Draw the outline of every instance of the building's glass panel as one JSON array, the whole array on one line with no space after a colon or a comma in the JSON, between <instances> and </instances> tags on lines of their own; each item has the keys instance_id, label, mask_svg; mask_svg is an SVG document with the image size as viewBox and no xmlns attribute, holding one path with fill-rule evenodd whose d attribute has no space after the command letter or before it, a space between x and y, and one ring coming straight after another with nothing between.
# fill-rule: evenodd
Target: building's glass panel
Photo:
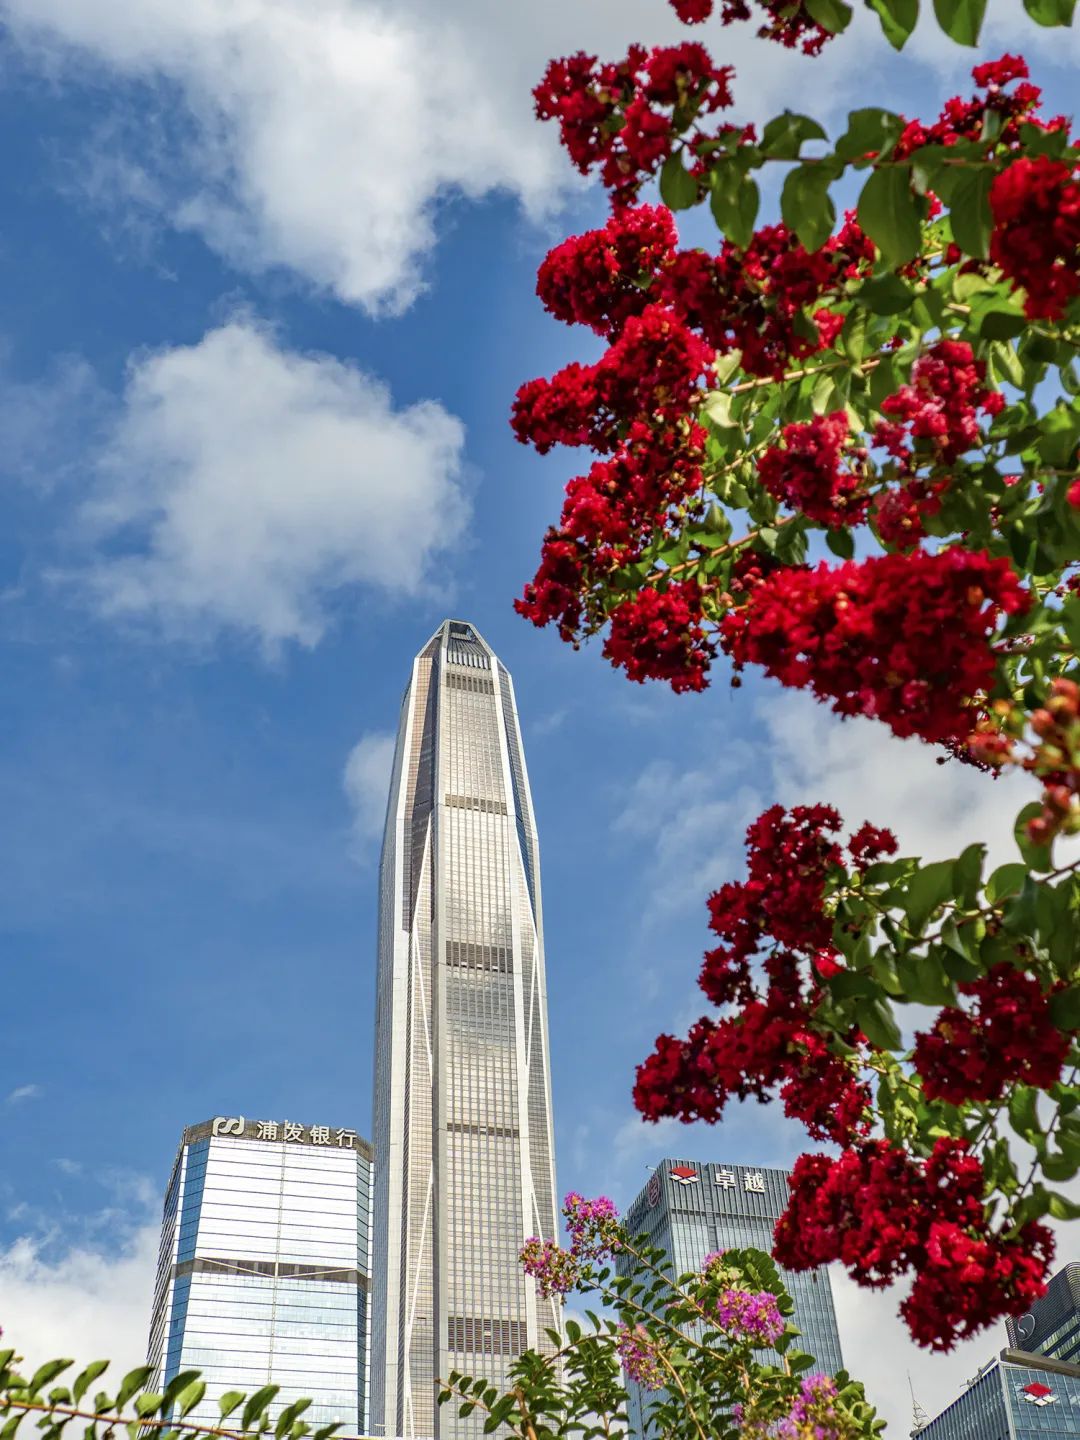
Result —
<instances>
[{"instance_id":1,"label":"building's glass panel","mask_svg":"<svg viewBox=\"0 0 1080 1440\"><path fill-rule=\"evenodd\" d=\"M269 1383L280 1386L273 1413L302 1397L313 1401L304 1418L317 1425L339 1420L346 1434L361 1434L368 1426L367 1294L370 1266L370 1149L351 1132L290 1125L290 1140L276 1123L217 1120L186 1131L166 1199L149 1359L156 1369L152 1387L161 1388L182 1369L199 1369L208 1383L206 1397L188 1416L199 1424L218 1420L218 1398L226 1389L254 1390Z\"/></svg>"},{"instance_id":2,"label":"building's glass panel","mask_svg":"<svg viewBox=\"0 0 1080 1440\"><path fill-rule=\"evenodd\" d=\"M538 850L511 681L482 639L466 622L447 621L417 658L403 704L381 862L374 1133L377 1181L373 1335L372 1427L380 1434L447 1439L479 1432L480 1422L434 1406L438 1378L457 1368L502 1384L510 1356L529 1346L544 1346L558 1311L525 1281L516 1256L530 1234L554 1235L555 1201Z\"/></svg>"},{"instance_id":3,"label":"building's glass panel","mask_svg":"<svg viewBox=\"0 0 1080 1440\"><path fill-rule=\"evenodd\" d=\"M649 1182L627 1209L626 1222L632 1233L646 1235L650 1244L667 1252L675 1276L698 1269L707 1254L730 1248L755 1248L771 1252L773 1230L788 1201L788 1174L784 1170L667 1159L660 1162ZM820 1370L835 1374L843 1365L828 1274L824 1267L807 1273L780 1272L795 1304L794 1322L802 1333L800 1348L814 1355ZM628 1383L630 1426L637 1437L647 1432L649 1395L634 1383Z\"/></svg>"}]
</instances>

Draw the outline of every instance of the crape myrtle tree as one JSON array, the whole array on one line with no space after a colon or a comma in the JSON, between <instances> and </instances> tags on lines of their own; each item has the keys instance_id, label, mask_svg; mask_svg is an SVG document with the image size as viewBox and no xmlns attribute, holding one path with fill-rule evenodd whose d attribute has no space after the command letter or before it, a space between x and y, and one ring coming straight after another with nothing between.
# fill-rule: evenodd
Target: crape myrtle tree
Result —
<instances>
[{"instance_id":1,"label":"crape myrtle tree","mask_svg":"<svg viewBox=\"0 0 1080 1440\"><path fill-rule=\"evenodd\" d=\"M646 1119L718 1120L731 1099L774 1099L828 1150L799 1158L773 1255L793 1270L836 1261L862 1286L913 1278L901 1312L917 1343L942 1350L1041 1295L1054 1247L1045 1218L1074 1219L1080 1208L1058 1188L1080 1170L1078 859L1060 840L1080 830L1080 407L1080 152L1066 117L1049 115L1020 55L974 66L971 87L925 120L862 106L833 137L814 117L787 111L759 129L734 119L735 74L712 57L694 29L682 43L607 59L581 53L553 61L534 93L538 116L555 124L574 166L606 188L611 210L604 226L556 245L540 267L537 293L551 315L603 337L603 356L521 385L512 410L515 434L543 454L558 444L588 452L516 609L577 647L592 636L630 679L701 692L724 656L735 686L748 666L813 695L842 717L861 715L938 748L943 763L1027 770L1033 790L1016 823L1017 859L988 873L984 845L933 865L899 855L885 815L851 829L828 804L766 810L747 829L747 874L708 897L709 948L699 982L712 1008L683 1038L663 1034L638 1071L634 1102ZM841 0L671 0L688 27L758 18L763 39L814 53L843 39L853 8ZM976 43L986 0L933 0L935 20L959 44ZM919 17L919 0L865 0L900 50ZM676 212L707 207L720 233L712 248L680 246ZM1024 0L1033 25L1069 25L1076 0ZM777 177L780 221L759 224L759 171ZM839 216L832 194L843 183L858 202Z\"/></svg>"}]
</instances>

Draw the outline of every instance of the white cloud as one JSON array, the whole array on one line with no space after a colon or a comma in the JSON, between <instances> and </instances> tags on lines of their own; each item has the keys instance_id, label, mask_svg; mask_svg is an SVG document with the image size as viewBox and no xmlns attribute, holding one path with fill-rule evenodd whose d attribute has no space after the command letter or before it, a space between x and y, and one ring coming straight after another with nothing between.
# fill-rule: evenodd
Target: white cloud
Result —
<instances>
[{"instance_id":1,"label":"white cloud","mask_svg":"<svg viewBox=\"0 0 1080 1440\"><path fill-rule=\"evenodd\" d=\"M35 1083L27 1083L13 1089L6 1098L6 1104L11 1105L18 1104L29 1099L39 1098L43 1093L42 1087Z\"/></svg>"},{"instance_id":2,"label":"white cloud","mask_svg":"<svg viewBox=\"0 0 1080 1440\"><path fill-rule=\"evenodd\" d=\"M99 1357L113 1361L109 1375L118 1377L145 1361L159 1234L156 1224L148 1223L133 1231L117 1252L94 1244L57 1249L40 1239L23 1236L0 1252L0 1312L3 1316L5 1342L25 1357L28 1368L60 1356L68 1356L83 1364Z\"/></svg>"},{"instance_id":3,"label":"white cloud","mask_svg":"<svg viewBox=\"0 0 1080 1440\"><path fill-rule=\"evenodd\" d=\"M179 227L194 230L230 261L253 272L283 266L350 303L392 313L407 307L422 286L423 261L435 243L439 208L450 198L510 194L536 216L561 195L574 174L550 127L534 120L530 91L549 58L583 48L614 58L634 39L656 44L686 35L662 0L551 0L547 5L492 5L489 0L402 0L392 7L370 0L145 0L134 9L126 0L0 0L10 33L32 61L52 73L138 82L139 134L116 153L115 140L126 128L113 116L103 122L111 145L92 143L82 164L87 191L112 213L132 209L139 229L154 210ZM853 52L868 83L888 66L894 89L905 84L873 21L860 15L846 40L815 60L755 40L753 23L705 36L737 68L739 115L760 120L812 86L821 113L843 110ZM161 115L172 117L163 146ZM118 108L125 92L112 85Z\"/></svg>"},{"instance_id":4,"label":"white cloud","mask_svg":"<svg viewBox=\"0 0 1080 1440\"><path fill-rule=\"evenodd\" d=\"M354 855L359 859L368 858L372 843L382 833L392 769L395 741L394 734L372 732L360 738L347 757L342 780L344 791L353 814Z\"/></svg>"},{"instance_id":5,"label":"white cloud","mask_svg":"<svg viewBox=\"0 0 1080 1440\"><path fill-rule=\"evenodd\" d=\"M99 542L96 559L75 577L104 615L154 621L166 632L206 639L225 629L254 637L270 652L289 640L311 646L328 625L327 595L334 588L363 585L390 596L411 596L428 589L433 558L459 539L469 510L459 482L464 431L459 421L431 400L395 410L387 387L354 366L322 354L305 354L283 348L268 330L240 316L189 345L165 349L134 359L117 420L98 457L96 491L79 513L81 537Z\"/></svg>"}]
</instances>

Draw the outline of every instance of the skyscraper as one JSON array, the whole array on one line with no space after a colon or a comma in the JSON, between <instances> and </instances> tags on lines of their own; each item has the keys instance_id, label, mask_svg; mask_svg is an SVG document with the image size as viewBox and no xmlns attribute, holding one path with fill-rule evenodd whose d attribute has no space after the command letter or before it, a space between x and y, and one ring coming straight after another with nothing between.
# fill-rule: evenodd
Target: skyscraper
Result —
<instances>
[{"instance_id":1,"label":"skyscraper","mask_svg":"<svg viewBox=\"0 0 1080 1440\"><path fill-rule=\"evenodd\" d=\"M187 1418L198 1423L219 1423L218 1396L234 1388L251 1393L269 1383L281 1386L272 1415L301 1397L313 1400L303 1417L317 1425L340 1420L347 1436L363 1433L367 1421L370 1147L351 1130L218 1116L184 1130L166 1194L148 1354L155 1371L148 1388L160 1391L181 1370L198 1369L207 1382L207 1394Z\"/></svg>"},{"instance_id":2,"label":"skyscraper","mask_svg":"<svg viewBox=\"0 0 1080 1440\"><path fill-rule=\"evenodd\" d=\"M545 1343L544 1328L556 1324L557 1312L522 1275L517 1256L526 1237L555 1235L555 1191L538 846L512 683L506 669L471 624L447 619L415 659L401 711L381 859L374 1128L376 1163L374 1307L372 1334L372 1427L377 1436L446 1437L475 1432L477 1425L435 1405L437 1381L453 1369L502 1382L512 1356Z\"/></svg>"},{"instance_id":3,"label":"skyscraper","mask_svg":"<svg viewBox=\"0 0 1080 1440\"><path fill-rule=\"evenodd\" d=\"M626 1225L633 1235L645 1234L650 1244L667 1252L675 1276L698 1269L707 1254L730 1248L756 1248L770 1253L774 1226L788 1202L788 1174L785 1170L663 1159L626 1212ZM799 1348L815 1356L819 1370L834 1374L843 1364L827 1268L800 1273L780 1271L795 1304L793 1320L803 1335ZM628 1382L628 1417L633 1434L642 1436L649 1406L648 1395L636 1383Z\"/></svg>"},{"instance_id":4,"label":"skyscraper","mask_svg":"<svg viewBox=\"0 0 1080 1440\"><path fill-rule=\"evenodd\" d=\"M1005 1322L1010 1345L1016 1349L1039 1354L1080 1365L1080 1262L1074 1261L1065 1265L1050 1281L1045 1295L1033 1303L1028 1312L1018 1317L1008 1317Z\"/></svg>"}]
</instances>

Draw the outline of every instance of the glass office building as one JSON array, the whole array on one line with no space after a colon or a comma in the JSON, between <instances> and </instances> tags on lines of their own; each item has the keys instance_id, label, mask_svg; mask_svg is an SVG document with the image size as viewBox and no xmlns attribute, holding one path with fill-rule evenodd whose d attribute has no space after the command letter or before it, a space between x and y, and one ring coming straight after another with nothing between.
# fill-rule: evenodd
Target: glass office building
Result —
<instances>
[{"instance_id":1,"label":"glass office building","mask_svg":"<svg viewBox=\"0 0 1080 1440\"><path fill-rule=\"evenodd\" d=\"M479 1417L461 1421L452 1406L436 1407L436 1381L454 1369L502 1383L510 1360L527 1348L547 1345L544 1329L557 1323L557 1308L526 1281L517 1258L525 1238L556 1235L555 1194L541 898L537 837L511 677L481 636L466 622L447 619L415 659L401 711L381 859L374 1128L376 1175L372 1355L372 1429L381 1436L446 1437L479 1433Z\"/></svg>"},{"instance_id":2,"label":"glass office building","mask_svg":"<svg viewBox=\"0 0 1080 1440\"><path fill-rule=\"evenodd\" d=\"M1080 1433L1080 1366L1007 1348L983 1368L958 1399L925 1426L914 1432L922 1440L1075 1440Z\"/></svg>"},{"instance_id":3,"label":"glass office building","mask_svg":"<svg viewBox=\"0 0 1080 1440\"><path fill-rule=\"evenodd\" d=\"M1023 1315L1006 1319L1006 1328L1011 1347L1080 1365L1080 1262L1070 1262L1049 1281L1046 1294Z\"/></svg>"},{"instance_id":4,"label":"glass office building","mask_svg":"<svg viewBox=\"0 0 1080 1440\"><path fill-rule=\"evenodd\" d=\"M155 1373L149 1388L160 1390L181 1370L200 1370L207 1382L207 1393L188 1419L213 1425L219 1419L218 1396L229 1390L253 1391L269 1383L280 1386L271 1414L304 1396L313 1402L303 1417L316 1425L340 1420L345 1435L361 1435L367 1427L371 1147L352 1130L286 1121L258 1121L237 1117L218 1117L185 1129L166 1193L148 1356Z\"/></svg>"},{"instance_id":5,"label":"glass office building","mask_svg":"<svg viewBox=\"0 0 1080 1440\"><path fill-rule=\"evenodd\" d=\"M719 1250L752 1247L771 1253L773 1230L788 1201L788 1173L784 1170L667 1159L659 1163L646 1185L629 1207L624 1221L633 1235L646 1235L650 1244L668 1253L675 1276L699 1268L706 1255ZM794 1322L804 1335L799 1347L815 1356L818 1370L833 1374L843 1366L828 1271L823 1267L809 1272L780 1272L795 1303ZM628 1416L632 1433L643 1436L651 1395L630 1381Z\"/></svg>"}]
</instances>

